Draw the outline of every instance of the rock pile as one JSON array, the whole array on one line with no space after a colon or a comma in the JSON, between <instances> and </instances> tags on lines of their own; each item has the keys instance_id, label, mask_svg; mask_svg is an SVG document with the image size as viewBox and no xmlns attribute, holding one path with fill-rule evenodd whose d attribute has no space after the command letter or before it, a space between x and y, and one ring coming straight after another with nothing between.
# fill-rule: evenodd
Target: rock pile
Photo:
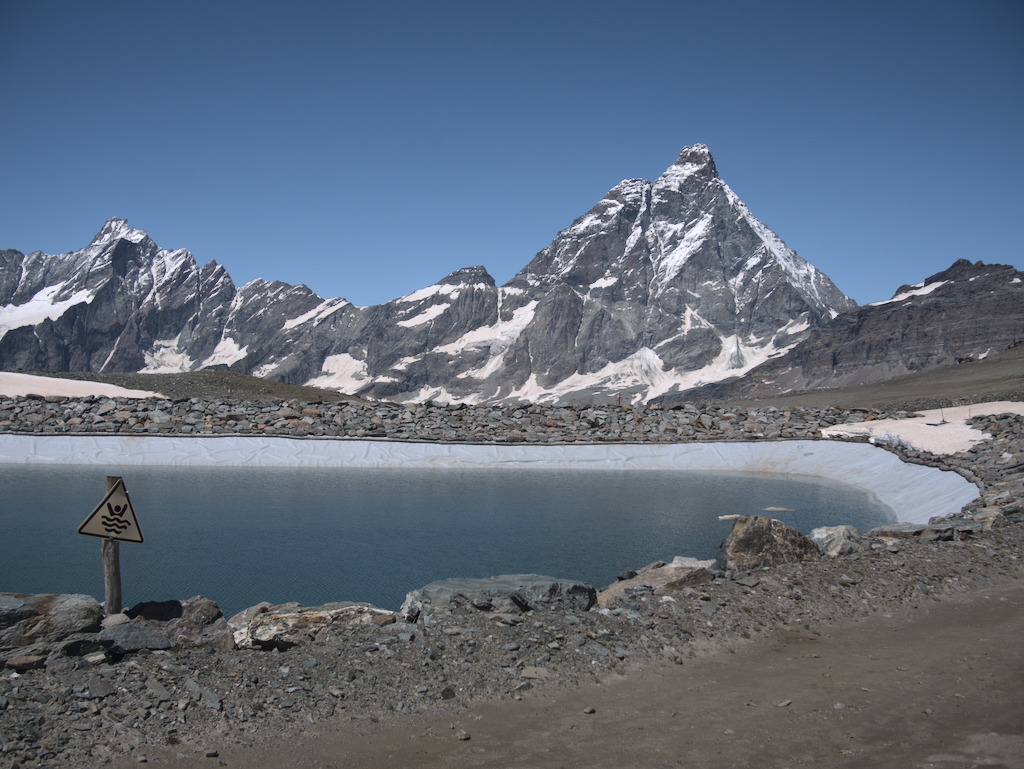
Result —
<instances>
[{"instance_id":1,"label":"rock pile","mask_svg":"<svg viewBox=\"0 0 1024 769\"><path fill-rule=\"evenodd\" d=\"M745 409L687 404L669 408L657 406L486 406L421 404L275 402L186 399L135 399L94 396L76 399L53 396L0 397L0 432L24 434L109 434L254 435L300 438L378 438L401 441L518 443L673 442L689 441L802 439L818 437L821 427L906 416L906 412L857 409Z\"/></svg>"}]
</instances>

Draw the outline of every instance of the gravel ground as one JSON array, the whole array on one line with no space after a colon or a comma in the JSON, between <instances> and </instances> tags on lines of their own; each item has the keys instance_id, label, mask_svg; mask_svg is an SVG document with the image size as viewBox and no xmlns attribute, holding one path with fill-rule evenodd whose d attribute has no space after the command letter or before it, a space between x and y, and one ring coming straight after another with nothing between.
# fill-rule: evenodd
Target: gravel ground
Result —
<instances>
[{"instance_id":1,"label":"gravel ground","mask_svg":"<svg viewBox=\"0 0 1024 769\"><path fill-rule=\"evenodd\" d=\"M372 730L427 713L459 714L479 702L524 698L584 686L615 676L684 665L711 652L753 644L782 628L816 635L849 618L883 616L952 596L967 596L1024 577L1024 418L1007 415L974 420L994 436L966 452L943 458L897 447L909 460L950 467L976 480L984 493L966 512L1001 511L1013 522L963 541L876 540L870 550L854 555L794 563L748 574L719 573L712 583L661 594L637 589L609 611L536 612L514 617L463 608L437 617L428 625L406 623L328 626L311 642L282 652L186 647L127 655L121 661L91 664L81 657L65 658L44 669L0 674L0 767L86 767L203 758L223 764L222 752L260 750L353 726Z\"/></svg>"}]
</instances>

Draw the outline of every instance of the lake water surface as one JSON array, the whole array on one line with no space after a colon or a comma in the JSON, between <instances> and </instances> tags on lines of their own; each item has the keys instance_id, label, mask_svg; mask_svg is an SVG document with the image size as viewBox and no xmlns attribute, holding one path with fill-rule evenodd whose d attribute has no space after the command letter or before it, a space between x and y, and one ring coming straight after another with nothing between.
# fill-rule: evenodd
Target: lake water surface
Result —
<instances>
[{"instance_id":1,"label":"lake water surface","mask_svg":"<svg viewBox=\"0 0 1024 769\"><path fill-rule=\"evenodd\" d=\"M104 496L106 474L123 476L146 541L142 544L123 543L120 547L124 603L205 595L217 601L227 616L262 600L313 605L338 600L363 601L396 610L408 591L447 577L481 577L511 573L535 573L583 580L600 588L615 581L616 573L677 555L711 559L732 524L716 520L720 514L768 514L806 532L817 526L849 523L863 530L895 519L892 512L862 490L802 477L654 470L429 469L349 469L45 466L0 465L2 551L0 555L0 592L69 592L103 597L99 539L77 535L77 527Z\"/></svg>"}]
</instances>

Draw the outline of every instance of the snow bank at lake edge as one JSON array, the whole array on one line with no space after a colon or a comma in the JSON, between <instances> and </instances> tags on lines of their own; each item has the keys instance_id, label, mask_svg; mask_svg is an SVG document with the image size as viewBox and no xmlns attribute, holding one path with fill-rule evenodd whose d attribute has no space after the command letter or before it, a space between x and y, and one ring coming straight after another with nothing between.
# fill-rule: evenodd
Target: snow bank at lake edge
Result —
<instances>
[{"instance_id":1,"label":"snow bank at lake edge","mask_svg":"<svg viewBox=\"0 0 1024 769\"><path fill-rule=\"evenodd\" d=\"M978 496L978 488L956 473L904 462L892 453L867 444L827 441L730 442L665 444L540 445L446 444L356 440L296 440L285 438L228 436L190 437L164 436L49 436L0 434L0 464L86 464L111 467L149 465L193 466L398 467L493 467L545 469L677 469L810 476L863 488L892 510L897 521L925 523L930 517L953 514Z\"/></svg>"}]
</instances>

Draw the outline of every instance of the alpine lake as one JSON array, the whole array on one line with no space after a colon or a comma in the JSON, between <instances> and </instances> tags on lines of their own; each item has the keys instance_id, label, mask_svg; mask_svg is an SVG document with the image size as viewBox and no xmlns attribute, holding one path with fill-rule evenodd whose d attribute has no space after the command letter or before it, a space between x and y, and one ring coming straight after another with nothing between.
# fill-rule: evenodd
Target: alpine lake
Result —
<instances>
[{"instance_id":1,"label":"alpine lake","mask_svg":"<svg viewBox=\"0 0 1024 769\"><path fill-rule=\"evenodd\" d=\"M600 589L615 581L617 573L678 555L712 559L732 524L717 517L729 514L759 514L781 519L805 533L818 526L850 524L862 530L894 520L894 513L861 489L807 477L657 470L468 469L135 467L0 465L4 554L0 562L0 591L22 593L84 593L103 599L100 540L77 534L77 528L104 497L106 475L122 476L144 538L142 544L121 543L120 554L124 606L151 600L184 599L200 593L218 602L226 617L261 601L315 605L336 601L358 601L398 610L407 592L439 579L531 573L585 581Z\"/></svg>"}]
</instances>

